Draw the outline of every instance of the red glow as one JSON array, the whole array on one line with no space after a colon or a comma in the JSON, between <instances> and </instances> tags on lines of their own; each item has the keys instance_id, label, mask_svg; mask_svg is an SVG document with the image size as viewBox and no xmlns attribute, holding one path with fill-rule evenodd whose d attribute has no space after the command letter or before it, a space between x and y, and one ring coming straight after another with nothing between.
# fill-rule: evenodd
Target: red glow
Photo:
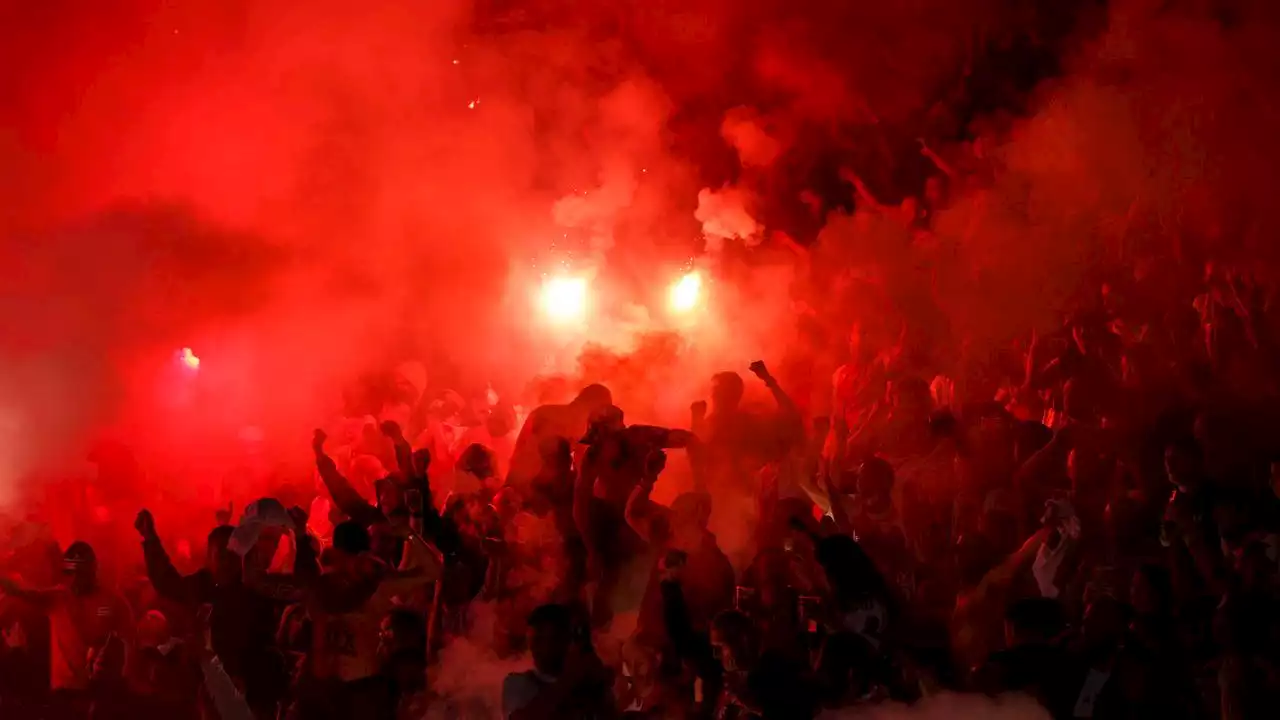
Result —
<instances>
[{"instance_id":1,"label":"red glow","mask_svg":"<svg viewBox=\"0 0 1280 720\"><path fill-rule=\"evenodd\" d=\"M684 275L671 286L669 298L670 309L678 314L685 314L694 311L699 305L702 299L703 281L700 273L693 271Z\"/></svg>"},{"instance_id":2,"label":"red glow","mask_svg":"<svg viewBox=\"0 0 1280 720\"><path fill-rule=\"evenodd\" d=\"M553 277L544 282L541 292L542 310L553 323L565 324L583 320L587 312L589 287L587 279L582 277Z\"/></svg>"}]
</instances>

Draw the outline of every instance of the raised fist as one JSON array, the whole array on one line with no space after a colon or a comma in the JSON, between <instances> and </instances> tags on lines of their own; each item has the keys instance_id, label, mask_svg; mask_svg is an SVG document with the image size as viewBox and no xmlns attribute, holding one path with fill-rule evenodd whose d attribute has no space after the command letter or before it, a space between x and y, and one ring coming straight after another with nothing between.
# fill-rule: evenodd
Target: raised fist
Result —
<instances>
[{"instance_id":1,"label":"raised fist","mask_svg":"<svg viewBox=\"0 0 1280 720\"><path fill-rule=\"evenodd\" d=\"M313 450L318 453L323 452L326 443L328 438L327 434L321 429L316 429L313 434L312 445Z\"/></svg>"},{"instance_id":2,"label":"raised fist","mask_svg":"<svg viewBox=\"0 0 1280 720\"><path fill-rule=\"evenodd\" d=\"M690 407L690 410L694 419L699 420L703 419L707 416L708 410L708 403L704 400L699 400L692 403Z\"/></svg>"},{"instance_id":3,"label":"raised fist","mask_svg":"<svg viewBox=\"0 0 1280 720\"><path fill-rule=\"evenodd\" d=\"M155 527L154 518L148 509L142 509L136 517L134 525L135 528L143 538L150 538L155 536Z\"/></svg>"},{"instance_id":4,"label":"raised fist","mask_svg":"<svg viewBox=\"0 0 1280 720\"><path fill-rule=\"evenodd\" d=\"M649 453L645 463L646 477L650 480L656 479L665 468L667 460L667 455L664 451L659 449Z\"/></svg>"},{"instance_id":5,"label":"raised fist","mask_svg":"<svg viewBox=\"0 0 1280 720\"><path fill-rule=\"evenodd\" d=\"M767 380L771 377L768 369L764 362L758 360L751 363L748 369L759 378L763 380Z\"/></svg>"}]
</instances>

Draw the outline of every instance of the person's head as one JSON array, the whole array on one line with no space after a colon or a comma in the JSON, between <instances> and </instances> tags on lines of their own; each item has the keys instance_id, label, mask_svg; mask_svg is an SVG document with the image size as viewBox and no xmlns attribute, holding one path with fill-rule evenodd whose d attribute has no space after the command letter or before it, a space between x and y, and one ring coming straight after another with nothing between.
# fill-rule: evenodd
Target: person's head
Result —
<instances>
[{"instance_id":1,"label":"person's head","mask_svg":"<svg viewBox=\"0 0 1280 720\"><path fill-rule=\"evenodd\" d=\"M635 639L631 639L623 644L621 650L621 658L630 672L631 684L636 693L637 697L644 698L652 691L659 672L660 657L653 649Z\"/></svg>"},{"instance_id":2,"label":"person's head","mask_svg":"<svg viewBox=\"0 0 1280 720\"><path fill-rule=\"evenodd\" d=\"M97 587L97 561L95 552L89 544L82 541L76 541L69 546L63 555L63 573L67 578L73 592L82 593L90 592Z\"/></svg>"},{"instance_id":3,"label":"person's head","mask_svg":"<svg viewBox=\"0 0 1280 720\"><path fill-rule=\"evenodd\" d=\"M495 462L492 451L488 448L478 443L472 443L463 450L457 462L457 468L464 472L469 473L483 482L494 477L496 472Z\"/></svg>"},{"instance_id":4,"label":"person's head","mask_svg":"<svg viewBox=\"0 0 1280 720\"><path fill-rule=\"evenodd\" d=\"M380 523L370 527L368 531L370 546L370 552L379 559L390 564L395 564L402 546L403 540L389 524Z\"/></svg>"},{"instance_id":5,"label":"person's head","mask_svg":"<svg viewBox=\"0 0 1280 720\"><path fill-rule=\"evenodd\" d=\"M212 530L207 536L206 555L206 567L212 575L215 583L221 585L235 582L240 579L243 568L243 561L241 557L229 548L229 543L235 529L232 525L220 525Z\"/></svg>"},{"instance_id":6,"label":"person's head","mask_svg":"<svg viewBox=\"0 0 1280 720\"><path fill-rule=\"evenodd\" d=\"M863 463L857 474L856 486L858 495L870 506L878 508L884 508L891 504L891 494L894 486L895 478L893 467L884 459L877 457L871 457Z\"/></svg>"},{"instance_id":7,"label":"person's head","mask_svg":"<svg viewBox=\"0 0 1280 720\"><path fill-rule=\"evenodd\" d=\"M1193 438L1184 438L1168 444L1165 449L1165 470L1169 482L1184 491L1192 491L1199 487L1203 478L1204 468L1204 455L1198 442Z\"/></svg>"},{"instance_id":8,"label":"person's head","mask_svg":"<svg viewBox=\"0 0 1280 720\"><path fill-rule=\"evenodd\" d=\"M877 651L864 636L851 632L839 632L825 638L816 665L816 677L819 691L824 694L823 705L829 707L842 707L849 698L858 698L865 694L870 676L871 669L877 665Z\"/></svg>"},{"instance_id":9,"label":"person's head","mask_svg":"<svg viewBox=\"0 0 1280 720\"><path fill-rule=\"evenodd\" d=\"M741 376L734 372L719 372L712 377L711 398L713 407L716 412L732 412L737 410L745 392L745 385Z\"/></svg>"},{"instance_id":10,"label":"person's head","mask_svg":"<svg viewBox=\"0 0 1280 720\"><path fill-rule=\"evenodd\" d=\"M1072 339L1078 351L1082 354L1088 354L1096 349L1098 338L1098 318L1090 313L1082 313L1070 319L1069 323Z\"/></svg>"},{"instance_id":11,"label":"person's head","mask_svg":"<svg viewBox=\"0 0 1280 720\"><path fill-rule=\"evenodd\" d=\"M504 487L494 495L492 505L500 524L507 526L512 522L522 508L523 504L520 492L515 487Z\"/></svg>"},{"instance_id":12,"label":"person's head","mask_svg":"<svg viewBox=\"0 0 1280 720\"><path fill-rule=\"evenodd\" d=\"M339 569L349 565L362 555L370 552L372 543L368 529L359 523L351 520L347 520L336 525L333 532L332 547L332 556L335 568Z\"/></svg>"},{"instance_id":13,"label":"person's head","mask_svg":"<svg viewBox=\"0 0 1280 720\"><path fill-rule=\"evenodd\" d=\"M699 547L704 540L711 515L711 497L708 493L686 492L676 497L671 504L671 525L674 546L686 550L693 550Z\"/></svg>"},{"instance_id":14,"label":"person's head","mask_svg":"<svg viewBox=\"0 0 1280 720\"><path fill-rule=\"evenodd\" d=\"M1276 559L1271 555L1272 549L1267 543L1257 540L1250 540L1245 542L1233 553L1237 575L1239 576L1242 589L1249 591L1260 590L1266 592L1274 589L1277 570Z\"/></svg>"},{"instance_id":15,"label":"person's head","mask_svg":"<svg viewBox=\"0 0 1280 720\"><path fill-rule=\"evenodd\" d=\"M516 417L514 408L510 404L503 402L499 402L490 410L485 418L486 431L494 438L504 437L509 434L515 429Z\"/></svg>"},{"instance_id":16,"label":"person's head","mask_svg":"<svg viewBox=\"0 0 1280 720\"><path fill-rule=\"evenodd\" d=\"M750 668L755 662L755 641L752 623L745 614L736 610L727 610L718 614L712 622L710 637L713 649L718 656L725 670L732 671Z\"/></svg>"},{"instance_id":17,"label":"person's head","mask_svg":"<svg viewBox=\"0 0 1280 720\"><path fill-rule=\"evenodd\" d=\"M166 616L158 610L150 610L139 620L137 628L137 642L139 647L148 648L156 648L169 641L172 636L170 624Z\"/></svg>"},{"instance_id":18,"label":"person's head","mask_svg":"<svg viewBox=\"0 0 1280 720\"><path fill-rule=\"evenodd\" d=\"M613 398L610 390L602 384L591 384L582 389L570 404L579 409L589 418L600 410L613 404Z\"/></svg>"},{"instance_id":19,"label":"person's head","mask_svg":"<svg viewBox=\"0 0 1280 720\"><path fill-rule=\"evenodd\" d=\"M1005 636L1006 646L1010 648L1031 645L1044 645L1052 642L1062 634L1066 626L1066 616L1061 604L1055 599L1035 597L1015 601L1007 609L1005 615Z\"/></svg>"},{"instance_id":20,"label":"person's head","mask_svg":"<svg viewBox=\"0 0 1280 720\"><path fill-rule=\"evenodd\" d=\"M378 655L384 662L403 654L412 653L425 659L427 640L427 629L422 614L407 608L394 608L382 619L379 631Z\"/></svg>"},{"instance_id":21,"label":"person's head","mask_svg":"<svg viewBox=\"0 0 1280 720\"><path fill-rule=\"evenodd\" d=\"M529 615L527 620L529 645L535 668L542 674L557 676L563 671L567 657L573 642L573 614L567 606L560 604L547 604L537 608Z\"/></svg>"},{"instance_id":22,"label":"person's head","mask_svg":"<svg viewBox=\"0 0 1280 720\"><path fill-rule=\"evenodd\" d=\"M623 411L615 405L608 405L597 409L588 417L588 430L581 442L591 445L596 445L604 443L625 428L625 420Z\"/></svg>"},{"instance_id":23,"label":"person's head","mask_svg":"<svg viewBox=\"0 0 1280 720\"><path fill-rule=\"evenodd\" d=\"M401 402L411 404L418 402L427 387L428 381L428 374L424 364L414 361L409 361L400 364L392 374L392 388L395 398Z\"/></svg>"},{"instance_id":24,"label":"person's head","mask_svg":"<svg viewBox=\"0 0 1280 720\"><path fill-rule=\"evenodd\" d=\"M1027 461L1033 455L1047 445L1053 439L1053 432L1042 423L1037 421L1023 421L1018 423L1014 435L1014 451L1015 461L1019 466Z\"/></svg>"},{"instance_id":25,"label":"person's head","mask_svg":"<svg viewBox=\"0 0 1280 720\"><path fill-rule=\"evenodd\" d=\"M389 477L383 477L374 482L374 488L378 507L387 515L397 514L407 510L404 500L404 493L399 484Z\"/></svg>"},{"instance_id":26,"label":"person's head","mask_svg":"<svg viewBox=\"0 0 1280 720\"><path fill-rule=\"evenodd\" d=\"M414 472L420 475L427 475L430 469L432 458L430 450L426 448L420 448L412 452L412 460Z\"/></svg>"}]
</instances>

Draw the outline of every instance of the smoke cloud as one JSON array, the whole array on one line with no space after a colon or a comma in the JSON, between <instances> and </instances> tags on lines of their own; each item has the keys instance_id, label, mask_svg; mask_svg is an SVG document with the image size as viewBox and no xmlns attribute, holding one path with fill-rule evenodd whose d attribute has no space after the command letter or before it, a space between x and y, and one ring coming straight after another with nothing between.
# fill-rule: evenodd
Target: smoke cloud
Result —
<instances>
[{"instance_id":1,"label":"smoke cloud","mask_svg":"<svg viewBox=\"0 0 1280 720\"><path fill-rule=\"evenodd\" d=\"M577 361L586 338L555 338L530 317L530 295L544 273L587 272L630 339L610 339L604 349L618 357L654 352L646 334L683 330L662 317L663 294L674 274L695 266L723 273L710 289L725 310L705 337L687 332L658 355L690 363L688 373L780 355L795 319L790 304L802 290L819 306L831 286L798 287L761 240L816 235L809 266L877 277L889 310L917 318L932 291L952 335L994 344L1030 325L1048 325L1102 257L1139 260L1172 250L1184 256L1272 257L1270 195L1276 179L1275 8L1266 2L1028 3L1015 13L996 0L919 0L907 3L569 3L402 3L374 8L327 0L300 5L282 0L174 3L145 0L82 3L61 0L0 8L0 167L2 249L0 429L3 484L107 428L174 453L179 427L210 441L226 424L260 426L274 448L305 448L305 431L335 400L335 381L369 364L427 355L442 372L433 382L519 387L538 370L585 373ZM839 166L856 170L888 206L919 192L924 171L913 138L924 135L962 171L935 221L934 290L920 280L920 254L898 223L864 209L846 216L853 189L835 180ZM202 393L181 404L171 358L183 346L201 356ZM1026 37L1046 69L1023 78L1001 69ZM687 399L647 398L674 418Z\"/></svg>"}]
</instances>

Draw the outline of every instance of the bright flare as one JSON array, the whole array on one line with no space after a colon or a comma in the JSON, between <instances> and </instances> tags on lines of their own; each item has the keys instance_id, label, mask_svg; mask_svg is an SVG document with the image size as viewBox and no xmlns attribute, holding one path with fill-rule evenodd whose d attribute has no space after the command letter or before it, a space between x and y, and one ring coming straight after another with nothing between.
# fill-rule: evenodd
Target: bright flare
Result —
<instances>
[{"instance_id":1,"label":"bright flare","mask_svg":"<svg viewBox=\"0 0 1280 720\"><path fill-rule=\"evenodd\" d=\"M702 280L700 274L696 272L691 272L686 274L671 286L669 301L671 309L678 313L686 313L696 308L701 296Z\"/></svg>"},{"instance_id":2,"label":"bright flare","mask_svg":"<svg viewBox=\"0 0 1280 720\"><path fill-rule=\"evenodd\" d=\"M556 322L568 322L580 319L585 315L588 286L585 278L557 277L545 281L542 289L541 300L544 311L550 319Z\"/></svg>"},{"instance_id":3,"label":"bright flare","mask_svg":"<svg viewBox=\"0 0 1280 720\"><path fill-rule=\"evenodd\" d=\"M200 366L200 358L196 356L190 348L183 348L179 354L179 358L184 367L190 370L198 370Z\"/></svg>"}]
</instances>

